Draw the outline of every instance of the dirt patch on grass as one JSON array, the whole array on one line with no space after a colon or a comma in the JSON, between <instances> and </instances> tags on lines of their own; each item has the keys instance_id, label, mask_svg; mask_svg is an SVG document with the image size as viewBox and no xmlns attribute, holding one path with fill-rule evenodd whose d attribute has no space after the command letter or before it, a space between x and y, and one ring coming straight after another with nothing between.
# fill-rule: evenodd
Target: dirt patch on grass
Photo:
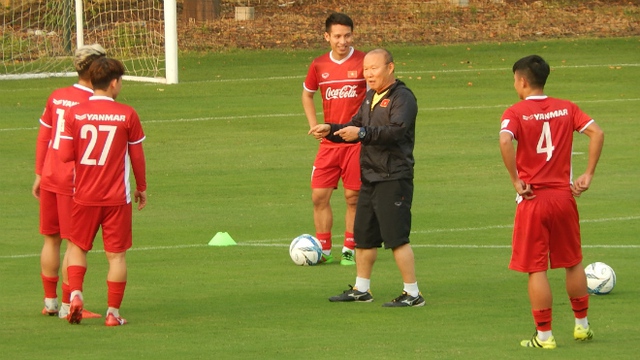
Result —
<instances>
[{"instance_id":1,"label":"dirt patch on grass","mask_svg":"<svg viewBox=\"0 0 640 360\"><path fill-rule=\"evenodd\" d=\"M322 48L327 47L323 37L325 18L333 11L345 12L354 19L358 47L384 46L390 44L433 44L494 41L498 42L556 38L618 37L640 35L640 0L627 1L553 0L546 1L470 0L467 6L454 6L450 0L421 1L417 0L353 0L349 1L321 0L271 0L223 1L219 18L208 21L195 21L187 18L182 11L184 4L179 3L179 46L181 50L212 51L237 48L256 49L278 48L287 49ZM238 5L254 7L254 20L236 20L235 12Z\"/></svg>"}]
</instances>

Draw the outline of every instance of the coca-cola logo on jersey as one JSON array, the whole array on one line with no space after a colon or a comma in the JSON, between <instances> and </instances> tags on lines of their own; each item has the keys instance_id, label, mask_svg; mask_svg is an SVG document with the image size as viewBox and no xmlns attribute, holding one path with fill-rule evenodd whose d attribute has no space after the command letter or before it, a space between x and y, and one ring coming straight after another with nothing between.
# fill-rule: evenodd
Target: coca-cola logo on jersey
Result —
<instances>
[{"instance_id":1,"label":"coca-cola logo on jersey","mask_svg":"<svg viewBox=\"0 0 640 360\"><path fill-rule=\"evenodd\" d=\"M326 90L325 97L328 100L334 99L355 98L357 97L357 85L346 85L341 88L337 89L333 89L329 86Z\"/></svg>"}]
</instances>

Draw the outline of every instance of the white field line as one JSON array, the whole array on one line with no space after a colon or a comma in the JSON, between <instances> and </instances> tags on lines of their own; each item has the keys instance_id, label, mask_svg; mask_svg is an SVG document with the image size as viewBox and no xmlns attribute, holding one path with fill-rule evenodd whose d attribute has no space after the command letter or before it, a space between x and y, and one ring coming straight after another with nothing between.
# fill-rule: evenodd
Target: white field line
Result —
<instances>
[{"instance_id":1,"label":"white field line","mask_svg":"<svg viewBox=\"0 0 640 360\"><path fill-rule=\"evenodd\" d=\"M304 79L306 75L292 75L290 76L279 76L267 77L245 78L219 79L198 80L196 81L181 82L181 84L216 83L223 83L246 82L257 81L261 82L268 81L273 81L299 79ZM417 70L413 71L396 71L396 74L402 75L405 74L437 74L456 73L506 71L510 72L512 68L476 68L470 67L466 69ZM597 64L571 65L551 66L551 70L566 69L601 68L639 67L640 63L624 63L620 64ZM22 91L41 90L24 88L22 89L0 89L0 93L7 91ZM142 86L159 86L159 84L151 83L135 83Z\"/></svg>"},{"instance_id":2,"label":"white field line","mask_svg":"<svg viewBox=\"0 0 640 360\"><path fill-rule=\"evenodd\" d=\"M276 81L281 80L304 79L306 75L294 75L290 76L280 76L261 78L246 78L224 79L218 79L202 80L185 82L185 84L208 83L246 82L255 81ZM456 69L426 70L404 71L398 71L395 73L399 75L408 74L434 74L457 73L479 72L500 71L512 71L512 68L497 68L477 69L472 67L465 69ZM609 68L628 67L638 67L640 64L631 63L627 64L592 64L568 66L553 66L551 70L562 69L598 68L603 67Z\"/></svg>"},{"instance_id":3,"label":"white field line","mask_svg":"<svg viewBox=\"0 0 640 360\"><path fill-rule=\"evenodd\" d=\"M299 117L304 115L296 113L294 114L268 114L244 116L203 117L202 118L157 120L143 120L143 124L152 123L212 121L227 120L235 120L259 118L286 117ZM304 79L305 75L287 76L260 78L217 79L192 82L187 82L190 84L195 83L218 82L236 82L259 81L272 81L296 79ZM511 68L500 68L478 69L468 68L470 69L440 70L428 70L397 72L397 74L416 74L425 73L429 74L438 73L443 73L497 71L511 71ZM639 67L640 63L632 63L628 64L602 64L598 65L594 64L567 66L558 66L552 68L554 69L594 68L601 67L613 68L618 67ZM420 111L444 111L474 109L501 108L505 108L513 104L504 104L500 105L459 107L448 107L420 109ZM605 102L628 101L638 101L640 99L621 99L601 100L573 101L577 103L592 103ZM0 132L10 131L33 130L39 129L37 127L24 127L20 128L8 128L0 129ZM0 93L7 91L28 91L36 89L0 89ZM317 114L322 116L322 113Z\"/></svg>"},{"instance_id":4,"label":"white field line","mask_svg":"<svg viewBox=\"0 0 640 360\"><path fill-rule=\"evenodd\" d=\"M413 234L446 233L461 232L485 231L487 230L512 228L512 225L494 225L494 226L439 229L412 231ZM412 247L419 248L449 248L472 249L499 249L510 248L510 245L479 245L469 244L465 245L447 244L420 244L412 243ZM255 247L289 247L289 239L283 238L281 239L251 240L237 243L238 246ZM128 251L152 251L175 250L179 249L207 247L209 244L181 244L183 245L138 247L140 248L132 248ZM624 217L593 219L582 220L581 223L594 223L624 221L640 220L640 216L630 216ZM640 245L601 245L597 244L595 245L583 245L583 248L629 249L640 249ZM1 255L0 259L7 259L30 258L39 257L41 254L20 254L18 255ZM102 250L96 250L91 253L100 253L105 252ZM342 245L337 244L333 247L341 247Z\"/></svg>"},{"instance_id":5,"label":"white field line","mask_svg":"<svg viewBox=\"0 0 640 360\"><path fill-rule=\"evenodd\" d=\"M253 115L231 116L216 116L210 117L188 118L153 120L143 120L143 124L164 123L189 122L217 121L232 120L262 119L269 118L294 117L302 117L305 115L301 113L290 113L286 114L263 114ZM484 109L498 108L505 109L513 104L498 104L496 105L472 106L444 107L424 108L419 109L419 112L434 111L446 111ZM573 101L578 104L593 103L627 102L631 102L640 101L640 98L630 98L626 99L611 99L595 100ZM22 127L20 128L0 128L0 133L14 131L35 130L39 127ZM318 112L317 115L322 115L322 112Z\"/></svg>"}]
</instances>

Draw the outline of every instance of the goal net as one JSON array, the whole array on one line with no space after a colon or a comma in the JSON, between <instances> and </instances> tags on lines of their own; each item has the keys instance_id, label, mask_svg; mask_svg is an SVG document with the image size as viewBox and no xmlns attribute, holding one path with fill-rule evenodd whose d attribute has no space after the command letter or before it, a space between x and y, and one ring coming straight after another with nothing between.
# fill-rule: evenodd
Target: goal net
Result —
<instances>
[{"instance_id":1,"label":"goal net","mask_svg":"<svg viewBox=\"0 0 640 360\"><path fill-rule=\"evenodd\" d=\"M0 0L2 4L2 26L0 34L2 40L0 58L0 79L14 79L65 76L76 76L72 62L72 55L80 45L98 43L104 47L108 56L122 61L126 69L125 79L163 83L177 83L177 55L176 0Z\"/></svg>"}]
</instances>

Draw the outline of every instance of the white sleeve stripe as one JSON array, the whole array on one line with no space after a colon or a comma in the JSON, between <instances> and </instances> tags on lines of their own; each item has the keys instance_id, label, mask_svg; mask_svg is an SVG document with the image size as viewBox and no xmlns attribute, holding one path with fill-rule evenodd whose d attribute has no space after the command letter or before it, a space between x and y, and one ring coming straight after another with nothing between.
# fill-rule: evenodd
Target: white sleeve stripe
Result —
<instances>
[{"instance_id":1,"label":"white sleeve stripe","mask_svg":"<svg viewBox=\"0 0 640 360\"><path fill-rule=\"evenodd\" d=\"M52 126L47 124L42 121L42 119L39 119L40 124L45 127L48 128L52 128Z\"/></svg>"},{"instance_id":2,"label":"white sleeve stripe","mask_svg":"<svg viewBox=\"0 0 640 360\"><path fill-rule=\"evenodd\" d=\"M514 134L509 130L505 129L502 129L500 132L500 133L505 132L509 133L509 135L510 133L512 137L515 138Z\"/></svg>"},{"instance_id":3,"label":"white sleeve stripe","mask_svg":"<svg viewBox=\"0 0 640 360\"><path fill-rule=\"evenodd\" d=\"M579 130L579 133L581 133L589 126L594 122L596 121L592 119L583 127L583 128Z\"/></svg>"},{"instance_id":4,"label":"white sleeve stripe","mask_svg":"<svg viewBox=\"0 0 640 360\"><path fill-rule=\"evenodd\" d=\"M128 142L128 144L132 145L140 143L146 139L146 136L144 136L144 137L136 141L132 142Z\"/></svg>"},{"instance_id":5,"label":"white sleeve stripe","mask_svg":"<svg viewBox=\"0 0 640 360\"><path fill-rule=\"evenodd\" d=\"M307 91L308 92L313 93L317 92L317 88L316 90L312 90L308 89L304 83L303 84L303 89Z\"/></svg>"}]
</instances>

